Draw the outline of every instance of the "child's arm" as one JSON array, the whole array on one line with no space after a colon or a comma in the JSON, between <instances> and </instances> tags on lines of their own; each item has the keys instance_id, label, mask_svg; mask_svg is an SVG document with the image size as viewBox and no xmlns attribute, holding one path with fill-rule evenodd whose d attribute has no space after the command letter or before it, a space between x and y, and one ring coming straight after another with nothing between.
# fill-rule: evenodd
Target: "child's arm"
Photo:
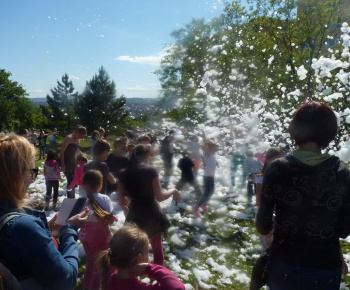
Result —
<instances>
[{"instance_id":1,"label":"child's arm","mask_svg":"<svg viewBox=\"0 0 350 290\"><path fill-rule=\"evenodd\" d=\"M162 190L159 179L158 177L157 177L153 179L153 188L155 199L159 202L165 201L166 200L172 196L173 196L173 198L176 202L180 202L181 200L180 193L175 189L168 190L166 191L162 191Z\"/></svg>"},{"instance_id":2,"label":"child's arm","mask_svg":"<svg viewBox=\"0 0 350 290\"><path fill-rule=\"evenodd\" d=\"M133 272L138 276L143 274L147 274L150 278L157 281L157 284L153 285L147 284L145 285L145 289L164 289L181 290L185 289L184 284L180 281L178 277L168 269L163 266L143 263L141 264L135 264L133 268Z\"/></svg>"},{"instance_id":3,"label":"child's arm","mask_svg":"<svg viewBox=\"0 0 350 290\"><path fill-rule=\"evenodd\" d=\"M126 196L126 194L124 186L122 182L118 182L117 186L118 190L118 197L117 202L118 204L122 209L125 216L125 218L128 214L129 210L128 206L128 202L129 202Z\"/></svg>"},{"instance_id":4,"label":"child's arm","mask_svg":"<svg viewBox=\"0 0 350 290\"><path fill-rule=\"evenodd\" d=\"M207 141L205 133L205 132L202 128L201 132L202 131L203 148L203 153L204 151L205 156L209 156L210 153L209 152Z\"/></svg>"},{"instance_id":5,"label":"child's arm","mask_svg":"<svg viewBox=\"0 0 350 290\"><path fill-rule=\"evenodd\" d=\"M68 185L67 189L69 190L73 189L78 183L79 175L78 169L79 171L79 167L75 169L74 178L70 184Z\"/></svg>"}]
</instances>

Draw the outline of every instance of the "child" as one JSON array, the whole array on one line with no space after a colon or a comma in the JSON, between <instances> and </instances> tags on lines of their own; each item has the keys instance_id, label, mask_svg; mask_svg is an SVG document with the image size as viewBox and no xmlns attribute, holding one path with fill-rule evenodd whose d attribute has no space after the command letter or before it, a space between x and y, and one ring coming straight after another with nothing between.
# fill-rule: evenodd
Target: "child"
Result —
<instances>
[{"instance_id":1,"label":"child","mask_svg":"<svg viewBox=\"0 0 350 290\"><path fill-rule=\"evenodd\" d=\"M68 185L67 190L67 191L71 191L77 184L79 187L79 193L80 195L86 192L82 186L82 182L84 173L85 164L86 165L88 161L86 155L82 153L80 153L77 157L77 163L78 167L75 169L74 178L72 182Z\"/></svg>"},{"instance_id":2,"label":"child","mask_svg":"<svg viewBox=\"0 0 350 290\"><path fill-rule=\"evenodd\" d=\"M60 176L60 171L57 153L51 150L49 150L47 154L47 158L44 165L44 174L46 182L46 196L45 201L46 205L45 210L48 211L52 192L52 188L54 192L53 195L53 209L55 210L57 206L58 193Z\"/></svg>"},{"instance_id":3,"label":"child","mask_svg":"<svg viewBox=\"0 0 350 290\"><path fill-rule=\"evenodd\" d=\"M96 170L100 171L103 177L103 182L102 186L100 190L100 193L105 194L107 194L107 181L111 184L115 185L116 184L116 180L112 173L110 171L107 164L105 162L109 154L110 149L110 145L107 141L100 139L98 140L97 140L93 148L93 160L87 164L86 165L84 171L86 172L89 170Z\"/></svg>"},{"instance_id":4,"label":"child","mask_svg":"<svg viewBox=\"0 0 350 290\"><path fill-rule=\"evenodd\" d=\"M178 167L181 171L181 178L177 183L175 187L179 192L187 182L188 183L194 187L197 197L198 199L202 194L197 181L194 175L194 173L193 169L195 165L193 161L189 156L190 152L186 150L184 150L182 155L184 156L179 160L178 165Z\"/></svg>"},{"instance_id":5,"label":"child","mask_svg":"<svg viewBox=\"0 0 350 290\"><path fill-rule=\"evenodd\" d=\"M97 258L101 251L108 249L108 243L112 235L112 234L108 226L113 223L116 218L111 213L113 209L112 203L110 199L107 195L103 195L99 193L102 187L103 178L101 173L96 170L90 170L85 173L83 177L83 186L87 194L83 194L80 198L88 198L86 211L88 212L88 219L86 224L81 229L79 233L79 237L85 250L87 263L84 275L83 289L99 289L99 278L96 265Z\"/></svg>"},{"instance_id":6,"label":"child","mask_svg":"<svg viewBox=\"0 0 350 290\"><path fill-rule=\"evenodd\" d=\"M272 147L266 152L264 166L263 164L262 174L260 182L256 182L256 212L257 214L260 205L263 176L264 173L268 164L274 160L280 158L284 156L282 149L278 147ZM263 249L263 251L270 247L271 244L273 239L273 232L272 230L269 234L265 235L260 235L260 239L262 243Z\"/></svg>"},{"instance_id":7,"label":"child","mask_svg":"<svg viewBox=\"0 0 350 290\"><path fill-rule=\"evenodd\" d=\"M247 151L246 155L247 157L244 161L243 168L244 174L246 177L248 182L247 183L248 206L250 206L252 201L252 197L256 190L255 180L256 174L260 174L263 166L262 162L257 159L254 155L252 151Z\"/></svg>"},{"instance_id":8,"label":"child","mask_svg":"<svg viewBox=\"0 0 350 290\"><path fill-rule=\"evenodd\" d=\"M202 136L204 145L203 150L204 155L202 156L204 165L204 169L203 180L204 190L203 194L192 209L193 212L196 217L200 218L201 216L198 211L200 206L206 215L209 213L206 206L209 200L214 192L214 178L217 164L215 156L215 152L219 149L215 141L211 139L207 141L204 130L202 130Z\"/></svg>"},{"instance_id":9,"label":"child","mask_svg":"<svg viewBox=\"0 0 350 290\"><path fill-rule=\"evenodd\" d=\"M167 289L171 290L178 289L185 289L183 283L169 270L163 266L150 264L148 262L149 241L146 233L141 230L135 225L130 224L124 226L114 234L109 244L110 248L102 252L98 260L98 266L101 278L101 290L114 289ZM136 277L147 274L150 279L157 281L156 285L142 282Z\"/></svg>"},{"instance_id":10,"label":"child","mask_svg":"<svg viewBox=\"0 0 350 290\"><path fill-rule=\"evenodd\" d=\"M44 134L44 131L41 131L38 138L37 137L39 152L39 160L41 160L41 157L45 158L46 142L46 141L48 134Z\"/></svg>"}]
</instances>

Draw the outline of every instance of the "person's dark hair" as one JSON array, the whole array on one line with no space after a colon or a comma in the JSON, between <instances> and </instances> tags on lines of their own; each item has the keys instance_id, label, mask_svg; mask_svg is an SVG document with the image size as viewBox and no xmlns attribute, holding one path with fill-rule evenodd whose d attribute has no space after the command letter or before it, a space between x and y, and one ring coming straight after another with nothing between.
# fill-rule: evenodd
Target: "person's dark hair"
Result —
<instances>
[{"instance_id":1,"label":"person's dark hair","mask_svg":"<svg viewBox=\"0 0 350 290\"><path fill-rule=\"evenodd\" d=\"M93 147L93 152L95 156L100 156L103 152L108 151L109 153L110 149L110 145L107 141L102 139L98 139Z\"/></svg>"},{"instance_id":2,"label":"person's dark hair","mask_svg":"<svg viewBox=\"0 0 350 290\"><path fill-rule=\"evenodd\" d=\"M280 154L283 154L283 152L282 148L278 147L272 147L266 152L265 159L265 160L262 171L264 173L266 169L268 164L267 160L269 160L274 157Z\"/></svg>"},{"instance_id":3,"label":"person's dark hair","mask_svg":"<svg viewBox=\"0 0 350 290\"><path fill-rule=\"evenodd\" d=\"M56 152L52 150L48 150L47 155L46 161L53 160L58 160L58 156L57 152Z\"/></svg>"},{"instance_id":4,"label":"person's dark hair","mask_svg":"<svg viewBox=\"0 0 350 290\"><path fill-rule=\"evenodd\" d=\"M182 153L183 158L184 157L189 156L190 152L186 149L184 149Z\"/></svg>"},{"instance_id":5,"label":"person's dark hair","mask_svg":"<svg viewBox=\"0 0 350 290\"><path fill-rule=\"evenodd\" d=\"M149 144L138 144L140 145L136 145L132 152L132 154L130 160L128 169L133 172L137 171L140 165L142 160L151 152L151 148Z\"/></svg>"},{"instance_id":6,"label":"person's dark hair","mask_svg":"<svg viewBox=\"0 0 350 290\"><path fill-rule=\"evenodd\" d=\"M147 142L150 143L151 139L149 136L145 135L142 136L137 139L137 143L139 144L143 142Z\"/></svg>"},{"instance_id":7,"label":"person's dark hair","mask_svg":"<svg viewBox=\"0 0 350 290\"><path fill-rule=\"evenodd\" d=\"M119 138L114 141L114 149L116 149L117 145L119 145L123 143L127 144L128 143L128 139L126 137L123 137Z\"/></svg>"},{"instance_id":8,"label":"person's dark hair","mask_svg":"<svg viewBox=\"0 0 350 290\"><path fill-rule=\"evenodd\" d=\"M143 255L146 247L149 245L149 240L146 233L133 224L127 224L115 232L109 243L109 250L103 251L100 255L97 262L99 271L101 278L101 289L106 289L106 284L109 270L109 266L112 265L117 268L121 268L121 269L130 267L136 263L138 258L139 254Z\"/></svg>"},{"instance_id":9,"label":"person's dark hair","mask_svg":"<svg viewBox=\"0 0 350 290\"><path fill-rule=\"evenodd\" d=\"M27 129L23 128L19 130L17 134L17 135L22 136L26 134L29 134L29 131Z\"/></svg>"},{"instance_id":10,"label":"person's dark hair","mask_svg":"<svg viewBox=\"0 0 350 290\"><path fill-rule=\"evenodd\" d=\"M85 127L81 125L78 125L75 129L75 131L76 133L86 135L87 133L87 131Z\"/></svg>"},{"instance_id":11,"label":"person's dark hair","mask_svg":"<svg viewBox=\"0 0 350 290\"><path fill-rule=\"evenodd\" d=\"M294 141L295 145L300 145L307 142L314 142L318 144L321 148L326 148L329 144L335 137L337 133L337 118L335 114L330 107L328 107L325 103L313 101L308 102L303 104L294 112L292 120L289 127L290 138Z\"/></svg>"},{"instance_id":12,"label":"person's dark hair","mask_svg":"<svg viewBox=\"0 0 350 290\"><path fill-rule=\"evenodd\" d=\"M78 154L77 159L78 162L79 160L84 162L87 163L88 161L87 156L85 154L82 153Z\"/></svg>"},{"instance_id":13,"label":"person's dark hair","mask_svg":"<svg viewBox=\"0 0 350 290\"><path fill-rule=\"evenodd\" d=\"M101 189L103 181L103 177L99 170L89 170L84 174L82 183L86 191L87 196L90 204L97 218L102 221L108 221L111 217L111 213L109 213L105 210L102 207L94 197L93 194L97 192Z\"/></svg>"}]
</instances>

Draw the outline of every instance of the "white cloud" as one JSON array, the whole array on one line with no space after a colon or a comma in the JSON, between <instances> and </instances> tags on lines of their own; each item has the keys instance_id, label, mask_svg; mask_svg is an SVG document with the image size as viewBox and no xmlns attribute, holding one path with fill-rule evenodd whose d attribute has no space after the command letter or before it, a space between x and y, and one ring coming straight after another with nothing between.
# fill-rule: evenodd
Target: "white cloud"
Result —
<instances>
[{"instance_id":1,"label":"white cloud","mask_svg":"<svg viewBox=\"0 0 350 290\"><path fill-rule=\"evenodd\" d=\"M129 62L143 64L157 66L159 65L161 60L164 56L165 54L162 52L157 55L141 56L129 57L131 56L119 56L115 58L118 61L127 61Z\"/></svg>"},{"instance_id":2,"label":"white cloud","mask_svg":"<svg viewBox=\"0 0 350 290\"><path fill-rule=\"evenodd\" d=\"M70 75L69 78L69 80L79 80L80 78L80 77L72 75Z\"/></svg>"}]
</instances>

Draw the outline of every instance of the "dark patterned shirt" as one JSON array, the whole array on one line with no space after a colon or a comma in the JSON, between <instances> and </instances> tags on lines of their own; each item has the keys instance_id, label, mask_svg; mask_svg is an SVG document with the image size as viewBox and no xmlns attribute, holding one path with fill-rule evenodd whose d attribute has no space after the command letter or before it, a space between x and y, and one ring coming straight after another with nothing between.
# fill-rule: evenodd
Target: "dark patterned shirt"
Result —
<instances>
[{"instance_id":1,"label":"dark patterned shirt","mask_svg":"<svg viewBox=\"0 0 350 290\"><path fill-rule=\"evenodd\" d=\"M333 156L314 166L307 165L292 156L287 156L271 163L265 172L262 190L261 203L257 217L257 229L262 234L267 234L274 228L274 240L272 246L272 257L288 264L297 266L324 269L334 269L341 266L339 238L344 238L349 235L350 223L350 171L340 161L338 157ZM276 217L274 224L272 218L275 210Z\"/></svg>"}]
</instances>

